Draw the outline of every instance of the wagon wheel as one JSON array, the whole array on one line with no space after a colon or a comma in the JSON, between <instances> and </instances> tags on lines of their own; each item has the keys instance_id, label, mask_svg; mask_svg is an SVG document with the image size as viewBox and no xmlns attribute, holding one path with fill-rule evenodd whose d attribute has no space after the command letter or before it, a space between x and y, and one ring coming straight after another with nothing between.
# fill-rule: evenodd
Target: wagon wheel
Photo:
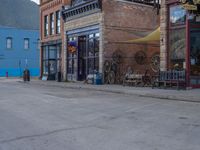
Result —
<instances>
[{"instance_id":1,"label":"wagon wheel","mask_svg":"<svg viewBox=\"0 0 200 150\"><path fill-rule=\"evenodd\" d=\"M123 83L123 79L124 75L123 66L121 65L117 65L117 69L116 76L115 80L116 84L122 84Z\"/></svg>"},{"instance_id":2,"label":"wagon wheel","mask_svg":"<svg viewBox=\"0 0 200 150\"><path fill-rule=\"evenodd\" d=\"M110 61L106 60L104 63L104 72L108 73L108 71L109 73L111 69L111 65Z\"/></svg>"},{"instance_id":3,"label":"wagon wheel","mask_svg":"<svg viewBox=\"0 0 200 150\"><path fill-rule=\"evenodd\" d=\"M154 54L151 59L151 68L154 72L158 72L160 68L160 55L158 54Z\"/></svg>"},{"instance_id":4,"label":"wagon wheel","mask_svg":"<svg viewBox=\"0 0 200 150\"><path fill-rule=\"evenodd\" d=\"M117 63L113 62L111 64L111 71L113 71L116 75L118 68Z\"/></svg>"},{"instance_id":5,"label":"wagon wheel","mask_svg":"<svg viewBox=\"0 0 200 150\"><path fill-rule=\"evenodd\" d=\"M118 50L114 52L112 56L113 61L117 64L123 63L122 62L122 52Z\"/></svg>"},{"instance_id":6,"label":"wagon wheel","mask_svg":"<svg viewBox=\"0 0 200 150\"><path fill-rule=\"evenodd\" d=\"M108 73L104 73L104 82L105 84L109 84L108 75Z\"/></svg>"},{"instance_id":7,"label":"wagon wheel","mask_svg":"<svg viewBox=\"0 0 200 150\"><path fill-rule=\"evenodd\" d=\"M109 84L114 84L115 82L115 74L112 70L110 73L109 71L108 78Z\"/></svg>"},{"instance_id":8,"label":"wagon wheel","mask_svg":"<svg viewBox=\"0 0 200 150\"><path fill-rule=\"evenodd\" d=\"M146 63L147 57L146 53L143 51L139 51L137 52L136 53L134 57L136 62L136 63L140 65L144 65Z\"/></svg>"}]
</instances>

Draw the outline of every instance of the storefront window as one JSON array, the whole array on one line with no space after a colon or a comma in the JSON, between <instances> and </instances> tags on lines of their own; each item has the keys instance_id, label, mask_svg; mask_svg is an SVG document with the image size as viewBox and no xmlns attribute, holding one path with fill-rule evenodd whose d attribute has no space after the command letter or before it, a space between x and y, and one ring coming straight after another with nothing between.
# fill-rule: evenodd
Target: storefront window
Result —
<instances>
[{"instance_id":1,"label":"storefront window","mask_svg":"<svg viewBox=\"0 0 200 150\"><path fill-rule=\"evenodd\" d=\"M88 46L89 44L88 49L88 55L89 57L93 57L94 55L94 39L89 39L89 40L88 44L89 42Z\"/></svg>"},{"instance_id":2,"label":"storefront window","mask_svg":"<svg viewBox=\"0 0 200 150\"><path fill-rule=\"evenodd\" d=\"M74 37L70 37L68 42L67 55L67 73L71 75L74 75L75 73L76 64L77 56L77 45L76 38Z\"/></svg>"},{"instance_id":3,"label":"storefront window","mask_svg":"<svg viewBox=\"0 0 200 150\"><path fill-rule=\"evenodd\" d=\"M186 53L185 55L186 49L186 38L185 34L186 34L185 28L180 28L182 29L172 29L169 36L169 42L170 40L169 49L170 47L169 56L171 68L170 66L171 69L177 68L181 69L185 68L185 61Z\"/></svg>"},{"instance_id":4,"label":"storefront window","mask_svg":"<svg viewBox=\"0 0 200 150\"><path fill-rule=\"evenodd\" d=\"M192 31L190 35L191 35L190 39L191 41L190 46L191 44L190 51L190 68L191 84L193 85L200 84L200 30L195 30L197 31Z\"/></svg>"},{"instance_id":5,"label":"storefront window","mask_svg":"<svg viewBox=\"0 0 200 150\"><path fill-rule=\"evenodd\" d=\"M50 79L54 80L59 67L58 67L60 52L61 45L59 44L55 45L47 46L43 46L43 71L43 75L48 75L48 79Z\"/></svg>"},{"instance_id":6,"label":"storefront window","mask_svg":"<svg viewBox=\"0 0 200 150\"><path fill-rule=\"evenodd\" d=\"M57 64L56 66L56 60L49 60L49 73L52 74L56 74L56 68Z\"/></svg>"},{"instance_id":7,"label":"storefront window","mask_svg":"<svg viewBox=\"0 0 200 150\"><path fill-rule=\"evenodd\" d=\"M186 18L186 11L181 5L178 5L174 6L170 6L170 25L173 26L177 25L181 25L185 24Z\"/></svg>"},{"instance_id":8,"label":"storefront window","mask_svg":"<svg viewBox=\"0 0 200 150\"><path fill-rule=\"evenodd\" d=\"M49 59L56 59L57 54L56 47L55 46L51 46L50 48L49 46Z\"/></svg>"},{"instance_id":9,"label":"storefront window","mask_svg":"<svg viewBox=\"0 0 200 150\"><path fill-rule=\"evenodd\" d=\"M99 70L99 33L91 33L93 34L89 34L81 35L75 38L76 37L69 37L68 40L68 46L67 63L68 79L75 79L70 76L73 75L74 78L77 74L77 78L76 79L81 80L82 80L88 76L86 75L97 73L95 72ZM76 52L72 52L73 50L72 46L76 47Z\"/></svg>"}]
</instances>

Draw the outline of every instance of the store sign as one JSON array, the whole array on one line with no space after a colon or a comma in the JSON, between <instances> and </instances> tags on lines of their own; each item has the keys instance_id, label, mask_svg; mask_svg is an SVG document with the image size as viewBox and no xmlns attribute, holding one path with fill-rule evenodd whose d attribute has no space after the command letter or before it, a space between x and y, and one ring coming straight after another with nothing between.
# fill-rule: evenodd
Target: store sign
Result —
<instances>
[{"instance_id":1,"label":"store sign","mask_svg":"<svg viewBox=\"0 0 200 150\"><path fill-rule=\"evenodd\" d=\"M197 11L197 9L198 9L196 5L193 5L186 3L187 4L183 4L182 7L187 10L192 10Z\"/></svg>"},{"instance_id":2,"label":"store sign","mask_svg":"<svg viewBox=\"0 0 200 150\"><path fill-rule=\"evenodd\" d=\"M75 53L77 49L76 45L76 41L70 41L68 47L68 51L71 53Z\"/></svg>"},{"instance_id":3,"label":"store sign","mask_svg":"<svg viewBox=\"0 0 200 150\"><path fill-rule=\"evenodd\" d=\"M180 0L181 4L182 2L182 6L185 10L192 11L197 11L198 9L198 5L200 5L200 0Z\"/></svg>"},{"instance_id":4,"label":"store sign","mask_svg":"<svg viewBox=\"0 0 200 150\"><path fill-rule=\"evenodd\" d=\"M188 4L193 4L197 5L195 4L200 4L200 0L179 0L179 2L181 2L183 4L190 3Z\"/></svg>"},{"instance_id":5,"label":"store sign","mask_svg":"<svg viewBox=\"0 0 200 150\"><path fill-rule=\"evenodd\" d=\"M194 4L200 4L200 0L193 0Z\"/></svg>"},{"instance_id":6,"label":"store sign","mask_svg":"<svg viewBox=\"0 0 200 150\"><path fill-rule=\"evenodd\" d=\"M76 47L72 46L68 46L68 50L71 54L72 53L76 52Z\"/></svg>"}]
</instances>

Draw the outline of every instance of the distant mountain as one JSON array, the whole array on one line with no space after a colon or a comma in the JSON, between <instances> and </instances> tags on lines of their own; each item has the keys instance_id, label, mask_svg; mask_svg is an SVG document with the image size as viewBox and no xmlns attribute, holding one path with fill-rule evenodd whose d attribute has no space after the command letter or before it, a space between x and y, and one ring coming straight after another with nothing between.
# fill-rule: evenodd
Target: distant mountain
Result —
<instances>
[{"instance_id":1,"label":"distant mountain","mask_svg":"<svg viewBox=\"0 0 200 150\"><path fill-rule=\"evenodd\" d=\"M0 26L14 27L18 28L27 29L31 29L36 30L34 29L39 29L39 7L36 3L29 0L1 0L0 9Z\"/></svg>"}]
</instances>

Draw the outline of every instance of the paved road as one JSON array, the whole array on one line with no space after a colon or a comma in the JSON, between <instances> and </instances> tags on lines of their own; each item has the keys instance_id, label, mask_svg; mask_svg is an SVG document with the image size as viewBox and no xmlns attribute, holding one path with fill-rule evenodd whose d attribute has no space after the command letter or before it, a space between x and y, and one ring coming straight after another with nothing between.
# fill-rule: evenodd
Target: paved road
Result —
<instances>
[{"instance_id":1,"label":"paved road","mask_svg":"<svg viewBox=\"0 0 200 150\"><path fill-rule=\"evenodd\" d=\"M0 80L0 150L200 150L200 103L177 101L172 101L119 94L80 89L69 89L58 87L51 87L32 84Z\"/></svg>"}]
</instances>

